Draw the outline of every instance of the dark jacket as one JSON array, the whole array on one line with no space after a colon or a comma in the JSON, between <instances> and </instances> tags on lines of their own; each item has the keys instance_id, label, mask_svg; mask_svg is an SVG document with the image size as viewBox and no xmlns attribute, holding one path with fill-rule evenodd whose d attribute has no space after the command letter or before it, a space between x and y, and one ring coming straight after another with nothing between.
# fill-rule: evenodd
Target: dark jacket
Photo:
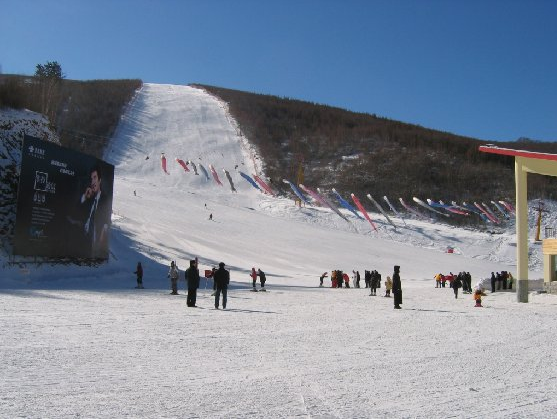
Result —
<instances>
[{"instance_id":1,"label":"dark jacket","mask_svg":"<svg viewBox=\"0 0 557 419\"><path fill-rule=\"evenodd\" d=\"M217 289L222 289L227 287L230 281L230 276L229 271L228 271L223 267L219 267L219 268L214 274L214 279Z\"/></svg>"},{"instance_id":2,"label":"dark jacket","mask_svg":"<svg viewBox=\"0 0 557 419\"><path fill-rule=\"evenodd\" d=\"M401 304L402 304L402 294L401 281L399 273L399 269L397 265L394 271L392 281L393 279L393 288L394 302L395 306Z\"/></svg>"},{"instance_id":3,"label":"dark jacket","mask_svg":"<svg viewBox=\"0 0 557 419\"><path fill-rule=\"evenodd\" d=\"M195 289L199 288L200 280L199 273L198 269L195 268L190 266L185 272L185 278L188 284L188 289Z\"/></svg>"}]
</instances>

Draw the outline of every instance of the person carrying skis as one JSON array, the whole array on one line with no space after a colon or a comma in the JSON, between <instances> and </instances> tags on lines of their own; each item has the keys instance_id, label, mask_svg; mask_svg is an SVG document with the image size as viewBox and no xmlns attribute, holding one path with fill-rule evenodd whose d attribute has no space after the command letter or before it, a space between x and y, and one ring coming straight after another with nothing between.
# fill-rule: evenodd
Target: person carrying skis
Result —
<instances>
[{"instance_id":1,"label":"person carrying skis","mask_svg":"<svg viewBox=\"0 0 557 419\"><path fill-rule=\"evenodd\" d=\"M143 273L143 269L140 261L137 264L136 271L134 271L137 277L137 284L136 288L141 289L143 289L144 288L142 283Z\"/></svg>"}]
</instances>

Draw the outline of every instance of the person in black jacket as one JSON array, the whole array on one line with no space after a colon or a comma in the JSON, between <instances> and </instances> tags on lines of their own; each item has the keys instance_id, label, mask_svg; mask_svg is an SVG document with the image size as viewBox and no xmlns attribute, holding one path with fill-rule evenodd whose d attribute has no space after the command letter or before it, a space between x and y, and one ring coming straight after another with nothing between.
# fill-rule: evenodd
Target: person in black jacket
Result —
<instances>
[{"instance_id":1,"label":"person in black jacket","mask_svg":"<svg viewBox=\"0 0 557 419\"><path fill-rule=\"evenodd\" d=\"M493 271L491 274L491 292L494 293L496 288L496 277Z\"/></svg>"},{"instance_id":2,"label":"person in black jacket","mask_svg":"<svg viewBox=\"0 0 557 419\"><path fill-rule=\"evenodd\" d=\"M190 260L190 267L186 270L185 274L185 278L187 282L188 289L187 300L187 307L197 307L196 304L197 289L199 288L200 279L198 270L196 266L196 260Z\"/></svg>"},{"instance_id":3,"label":"person in black jacket","mask_svg":"<svg viewBox=\"0 0 557 419\"><path fill-rule=\"evenodd\" d=\"M227 288L230 281L230 276L229 271L226 270L224 262L219 262L219 268L214 274L214 281L216 285L215 304L215 308L219 309L220 295L222 291L223 298L222 303L223 309L226 309L227 301Z\"/></svg>"},{"instance_id":4,"label":"person in black jacket","mask_svg":"<svg viewBox=\"0 0 557 419\"><path fill-rule=\"evenodd\" d=\"M142 289L144 288L142 283L143 273L143 269L140 261L137 264L136 271L133 272L137 275L137 284L136 288Z\"/></svg>"},{"instance_id":5,"label":"person in black jacket","mask_svg":"<svg viewBox=\"0 0 557 419\"><path fill-rule=\"evenodd\" d=\"M454 292L455 298L456 300L458 297L458 289L462 287L463 283L462 276L462 272L461 272L454 278L451 286L452 286Z\"/></svg>"},{"instance_id":6,"label":"person in black jacket","mask_svg":"<svg viewBox=\"0 0 557 419\"><path fill-rule=\"evenodd\" d=\"M401 281L399 273L400 271L400 266L394 266L393 281L394 308L397 309L401 309L400 304L402 304L402 296Z\"/></svg>"},{"instance_id":7,"label":"person in black jacket","mask_svg":"<svg viewBox=\"0 0 557 419\"><path fill-rule=\"evenodd\" d=\"M258 273L257 275L259 276L261 285L261 291L265 291L265 287L266 277L265 273L260 269L258 269Z\"/></svg>"}]
</instances>

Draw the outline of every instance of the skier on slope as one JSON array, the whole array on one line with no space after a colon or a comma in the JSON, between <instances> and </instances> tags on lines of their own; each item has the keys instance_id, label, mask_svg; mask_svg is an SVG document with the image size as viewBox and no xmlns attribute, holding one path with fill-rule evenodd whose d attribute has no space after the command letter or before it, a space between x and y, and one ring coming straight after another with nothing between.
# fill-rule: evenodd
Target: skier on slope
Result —
<instances>
[{"instance_id":1,"label":"skier on slope","mask_svg":"<svg viewBox=\"0 0 557 419\"><path fill-rule=\"evenodd\" d=\"M163 171L167 174L169 174L167 170L167 165L166 158L163 152L161 155L161 163Z\"/></svg>"}]
</instances>

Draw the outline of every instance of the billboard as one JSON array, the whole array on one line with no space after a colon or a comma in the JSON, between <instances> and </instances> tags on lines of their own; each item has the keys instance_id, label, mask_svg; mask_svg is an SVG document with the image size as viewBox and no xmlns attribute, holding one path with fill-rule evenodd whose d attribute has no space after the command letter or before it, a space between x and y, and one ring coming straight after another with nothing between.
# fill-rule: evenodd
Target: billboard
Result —
<instances>
[{"instance_id":1,"label":"billboard","mask_svg":"<svg viewBox=\"0 0 557 419\"><path fill-rule=\"evenodd\" d=\"M32 137L25 136L23 142L21 168L17 201L17 208L14 241L14 254L29 256L60 257L71 257L91 259L108 259L114 173L114 166L94 157Z\"/></svg>"}]
</instances>

